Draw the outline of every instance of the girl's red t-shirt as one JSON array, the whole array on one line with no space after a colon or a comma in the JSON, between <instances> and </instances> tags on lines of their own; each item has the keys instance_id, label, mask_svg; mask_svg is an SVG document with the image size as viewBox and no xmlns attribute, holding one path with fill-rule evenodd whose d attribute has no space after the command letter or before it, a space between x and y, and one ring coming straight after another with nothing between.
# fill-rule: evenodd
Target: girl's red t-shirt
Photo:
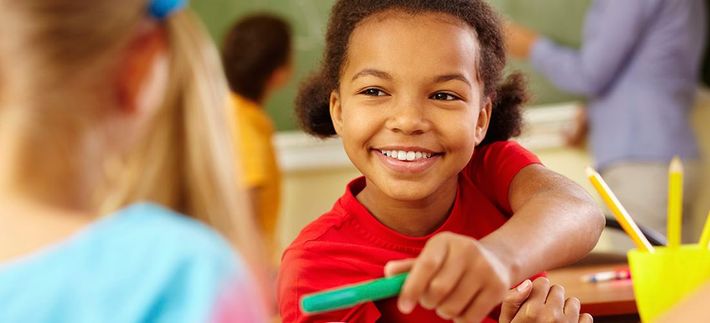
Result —
<instances>
[{"instance_id":1,"label":"girl's red t-shirt","mask_svg":"<svg viewBox=\"0 0 710 323\"><path fill-rule=\"evenodd\" d=\"M396 307L396 298L361 304L351 308L306 317L300 310L299 303L302 296L318 291L382 277L385 263L392 260L416 257L430 237L438 233L448 231L481 239L504 224L512 214L508 196L510 184L515 175L526 166L541 163L537 157L513 141L501 141L482 146L476 148L469 164L459 173L457 195L452 209L447 219L435 232L423 237L412 237L401 234L380 223L355 197L365 186L365 177L354 179L348 186L345 193L334 205L332 209L308 225L284 252L278 280L278 301L283 322L376 322L446 322L433 311L418 307L408 315L401 314ZM485 318L489 322L495 322L497 318Z\"/></svg>"}]
</instances>

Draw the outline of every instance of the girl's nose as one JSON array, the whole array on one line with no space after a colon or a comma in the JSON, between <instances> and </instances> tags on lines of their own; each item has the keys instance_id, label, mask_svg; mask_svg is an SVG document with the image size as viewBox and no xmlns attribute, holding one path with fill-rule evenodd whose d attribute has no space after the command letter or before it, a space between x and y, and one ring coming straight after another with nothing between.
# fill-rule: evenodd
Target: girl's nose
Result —
<instances>
[{"instance_id":1,"label":"girl's nose","mask_svg":"<svg viewBox=\"0 0 710 323\"><path fill-rule=\"evenodd\" d=\"M426 115L424 103L416 100L399 100L395 105L390 114L386 123L386 127L391 131L409 135L414 135L424 133L431 129L431 125Z\"/></svg>"}]
</instances>

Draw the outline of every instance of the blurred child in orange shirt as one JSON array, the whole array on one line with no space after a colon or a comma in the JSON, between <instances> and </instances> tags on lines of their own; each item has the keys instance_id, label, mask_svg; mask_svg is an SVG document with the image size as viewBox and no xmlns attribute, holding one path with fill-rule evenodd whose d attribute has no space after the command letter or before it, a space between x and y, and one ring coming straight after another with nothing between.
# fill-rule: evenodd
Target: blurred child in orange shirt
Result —
<instances>
[{"instance_id":1,"label":"blurred child in orange shirt","mask_svg":"<svg viewBox=\"0 0 710 323\"><path fill-rule=\"evenodd\" d=\"M239 135L238 150L242 158L243 185L247 188L253 210L260 228L272 250L275 249L275 232L280 203L281 175L273 144L274 127L272 121L264 109L264 104L273 92L287 83L291 75L291 28L285 20L271 14L255 14L241 19L234 24L225 39L223 47L223 61L228 82L232 93L231 100L238 124Z\"/></svg>"}]
</instances>

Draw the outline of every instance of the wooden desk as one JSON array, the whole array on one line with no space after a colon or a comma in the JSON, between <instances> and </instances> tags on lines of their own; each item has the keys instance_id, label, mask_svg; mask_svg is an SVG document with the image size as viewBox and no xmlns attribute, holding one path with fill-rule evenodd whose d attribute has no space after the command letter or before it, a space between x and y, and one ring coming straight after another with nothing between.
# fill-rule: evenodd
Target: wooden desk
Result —
<instances>
[{"instance_id":1,"label":"wooden desk","mask_svg":"<svg viewBox=\"0 0 710 323\"><path fill-rule=\"evenodd\" d=\"M637 315L637 310L631 280L617 280L605 282L592 283L582 281L582 277L589 274L628 267L623 262L622 264L606 265L597 265L563 268L547 272L550 281L556 284L562 285L565 289L567 297L577 297L581 303L581 311L592 314L596 318L602 316Z\"/></svg>"}]
</instances>

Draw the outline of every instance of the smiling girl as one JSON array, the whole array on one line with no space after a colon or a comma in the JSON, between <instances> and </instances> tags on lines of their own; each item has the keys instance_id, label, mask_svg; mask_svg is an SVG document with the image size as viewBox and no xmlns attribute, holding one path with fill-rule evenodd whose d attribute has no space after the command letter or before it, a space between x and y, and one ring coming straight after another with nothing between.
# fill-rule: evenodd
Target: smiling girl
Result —
<instances>
[{"instance_id":1,"label":"smiling girl","mask_svg":"<svg viewBox=\"0 0 710 323\"><path fill-rule=\"evenodd\" d=\"M296 109L305 130L318 137L341 136L347 155L364 176L353 181L331 210L306 227L284 253L279 280L279 301L284 322L337 320L353 322L396 321L434 322L452 319L469 322L481 321L502 300L506 291L517 283L544 270L570 263L587 253L596 243L604 222L601 212L579 186L540 165L538 158L508 138L520 132L520 106L526 95L519 75L500 85L505 56L497 17L482 0L375 1L340 0L334 6L328 28L325 55L321 70L302 86ZM398 299L391 299L315 316L305 317L299 311L298 300L307 293L406 271L410 272Z\"/></svg>"}]
</instances>

